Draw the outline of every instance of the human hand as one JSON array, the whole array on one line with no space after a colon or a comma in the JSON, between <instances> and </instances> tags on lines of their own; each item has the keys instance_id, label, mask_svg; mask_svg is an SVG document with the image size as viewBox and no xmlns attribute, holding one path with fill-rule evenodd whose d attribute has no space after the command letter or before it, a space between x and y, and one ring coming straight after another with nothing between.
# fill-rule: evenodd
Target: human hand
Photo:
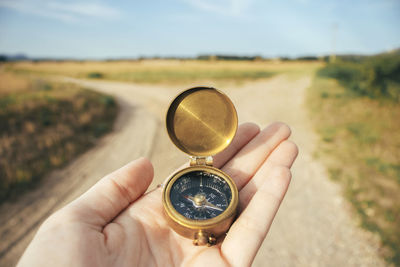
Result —
<instances>
[{"instance_id":1,"label":"human hand","mask_svg":"<svg viewBox=\"0 0 400 267\"><path fill-rule=\"evenodd\" d=\"M212 247L201 247L192 245L192 241L177 234L168 226L164 217L161 196L161 188L145 193L153 178L153 167L147 159L139 159L106 176L80 197L49 217L43 224L20 260L18 266L175 266L179 265L202 266L250 266L270 227L281 202L285 194L291 178L290 168L298 153L296 145L287 139L290 135L290 129L282 123L274 123L262 131L254 124L247 123L240 126L234 139L228 148L214 157L214 166L220 168L234 180L239 190L239 215L222 242Z\"/></svg>"}]
</instances>

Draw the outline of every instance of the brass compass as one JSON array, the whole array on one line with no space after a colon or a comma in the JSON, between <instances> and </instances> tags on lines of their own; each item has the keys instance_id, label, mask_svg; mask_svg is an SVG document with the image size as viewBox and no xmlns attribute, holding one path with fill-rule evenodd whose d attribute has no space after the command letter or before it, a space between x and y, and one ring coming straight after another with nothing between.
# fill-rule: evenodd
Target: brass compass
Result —
<instances>
[{"instance_id":1,"label":"brass compass","mask_svg":"<svg viewBox=\"0 0 400 267\"><path fill-rule=\"evenodd\" d=\"M236 133L238 121L236 110L230 99L223 93L215 88L205 87L196 87L184 91L175 98L168 109L166 120L166 125L169 136L173 143L181 150L190 155L190 166L175 173L165 184L162 195L162 200L167 220L170 226L180 235L192 239L195 245L212 245L216 244L218 237L226 233L235 218L238 205L238 190L232 179L226 174L213 166L212 156L223 150L230 144Z\"/></svg>"}]
</instances>

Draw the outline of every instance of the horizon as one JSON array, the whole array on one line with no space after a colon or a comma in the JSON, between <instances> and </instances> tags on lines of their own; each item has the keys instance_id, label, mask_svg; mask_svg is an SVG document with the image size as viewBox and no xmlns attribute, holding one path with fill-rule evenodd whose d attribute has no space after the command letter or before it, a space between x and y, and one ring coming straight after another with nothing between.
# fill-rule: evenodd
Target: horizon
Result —
<instances>
[{"instance_id":1,"label":"horizon","mask_svg":"<svg viewBox=\"0 0 400 267\"><path fill-rule=\"evenodd\" d=\"M354 1L350 5L344 1L300 0L291 0L284 3L277 1L243 0L178 0L129 3L122 1L106 1L84 0L69 1L31 0L0 0L0 54L13 55L22 53L32 58L64 58L94 60L100 59L152 57L196 57L200 55L225 55L260 56L264 58L283 57L322 56L332 54L346 54L369 55L390 51L400 47L400 2L395 0L371 1Z\"/></svg>"},{"instance_id":2,"label":"horizon","mask_svg":"<svg viewBox=\"0 0 400 267\"><path fill-rule=\"evenodd\" d=\"M239 58L250 58L248 59L259 57L264 60L288 58L287 59L291 60L295 60L304 58L309 57L314 57L318 59L321 59L325 57L329 57L331 54L318 55L314 54L307 54L295 56L278 55L274 56L266 57L260 55L254 54L205 54L197 53L199 54L185 56L179 55L149 55L127 56L116 57L98 58L69 57L50 57L46 56L42 57L33 57L25 53L6 54L0 51L0 57L4 56L7 60L12 61L19 61L22 57L21 61L28 60L41 60L45 61L48 60L52 61L53 60L58 61L56 60L89 61L105 61L109 60L111 61L138 60L142 59L147 60L157 59L166 60L186 60L184 59L193 60L203 60L198 57L206 56L205 57L213 56L222 57L234 57L239 59L237 60L247 60ZM334 54L339 57L344 56L371 56L399 51L400 51L400 47L387 51L382 51L377 53L361 54L363 53ZM233 60L231 59L218 59L221 60Z\"/></svg>"}]
</instances>

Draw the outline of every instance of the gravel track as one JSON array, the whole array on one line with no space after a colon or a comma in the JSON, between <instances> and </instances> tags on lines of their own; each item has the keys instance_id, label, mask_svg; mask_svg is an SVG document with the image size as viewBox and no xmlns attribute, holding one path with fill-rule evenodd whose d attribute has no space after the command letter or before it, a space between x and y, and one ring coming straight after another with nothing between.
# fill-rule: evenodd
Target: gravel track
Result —
<instances>
[{"instance_id":1,"label":"gravel track","mask_svg":"<svg viewBox=\"0 0 400 267\"><path fill-rule=\"evenodd\" d=\"M379 242L375 236L357 227L356 222L348 205L341 195L339 187L329 180L325 168L311 156L316 147L318 140L310 124L304 104L305 93L311 82L311 76L305 76L295 79L282 74L267 80L248 83L240 86L228 88L220 88L228 94L237 107L240 122L253 121L263 127L275 120L284 121L290 125L293 132L292 139L298 144L300 151L299 157L293 167L293 178L290 188L266 239L253 265L262 266L385 266L384 262L378 257ZM170 141L164 128L164 116L169 103L175 95L185 87L134 85L120 82L92 81L67 78L61 78L66 82L72 82L93 90L110 94L116 97L121 109L113 132L102 138L98 145L78 158L62 170L56 171L45 177L37 188L21 197L16 202L3 204L0 208L0 266L10 266L14 265L32 238L38 227L48 215L80 195L106 174L141 155L150 158L155 166L155 178L150 188L161 182L177 167L187 160L187 156L180 152Z\"/></svg>"}]
</instances>

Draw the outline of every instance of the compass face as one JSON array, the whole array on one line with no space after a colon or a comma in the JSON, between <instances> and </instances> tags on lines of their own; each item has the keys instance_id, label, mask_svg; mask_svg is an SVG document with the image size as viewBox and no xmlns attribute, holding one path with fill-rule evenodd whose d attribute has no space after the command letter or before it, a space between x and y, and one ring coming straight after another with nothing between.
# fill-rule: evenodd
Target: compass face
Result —
<instances>
[{"instance_id":1,"label":"compass face","mask_svg":"<svg viewBox=\"0 0 400 267\"><path fill-rule=\"evenodd\" d=\"M192 171L183 175L176 180L172 186L170 193L170 199L174 208L186 218L194 220L204 220L214 218L222 213L227 209L232 198L232 192L227 182L222 178L217 175L204 171Z\"/></svg>"}]
</instances>

